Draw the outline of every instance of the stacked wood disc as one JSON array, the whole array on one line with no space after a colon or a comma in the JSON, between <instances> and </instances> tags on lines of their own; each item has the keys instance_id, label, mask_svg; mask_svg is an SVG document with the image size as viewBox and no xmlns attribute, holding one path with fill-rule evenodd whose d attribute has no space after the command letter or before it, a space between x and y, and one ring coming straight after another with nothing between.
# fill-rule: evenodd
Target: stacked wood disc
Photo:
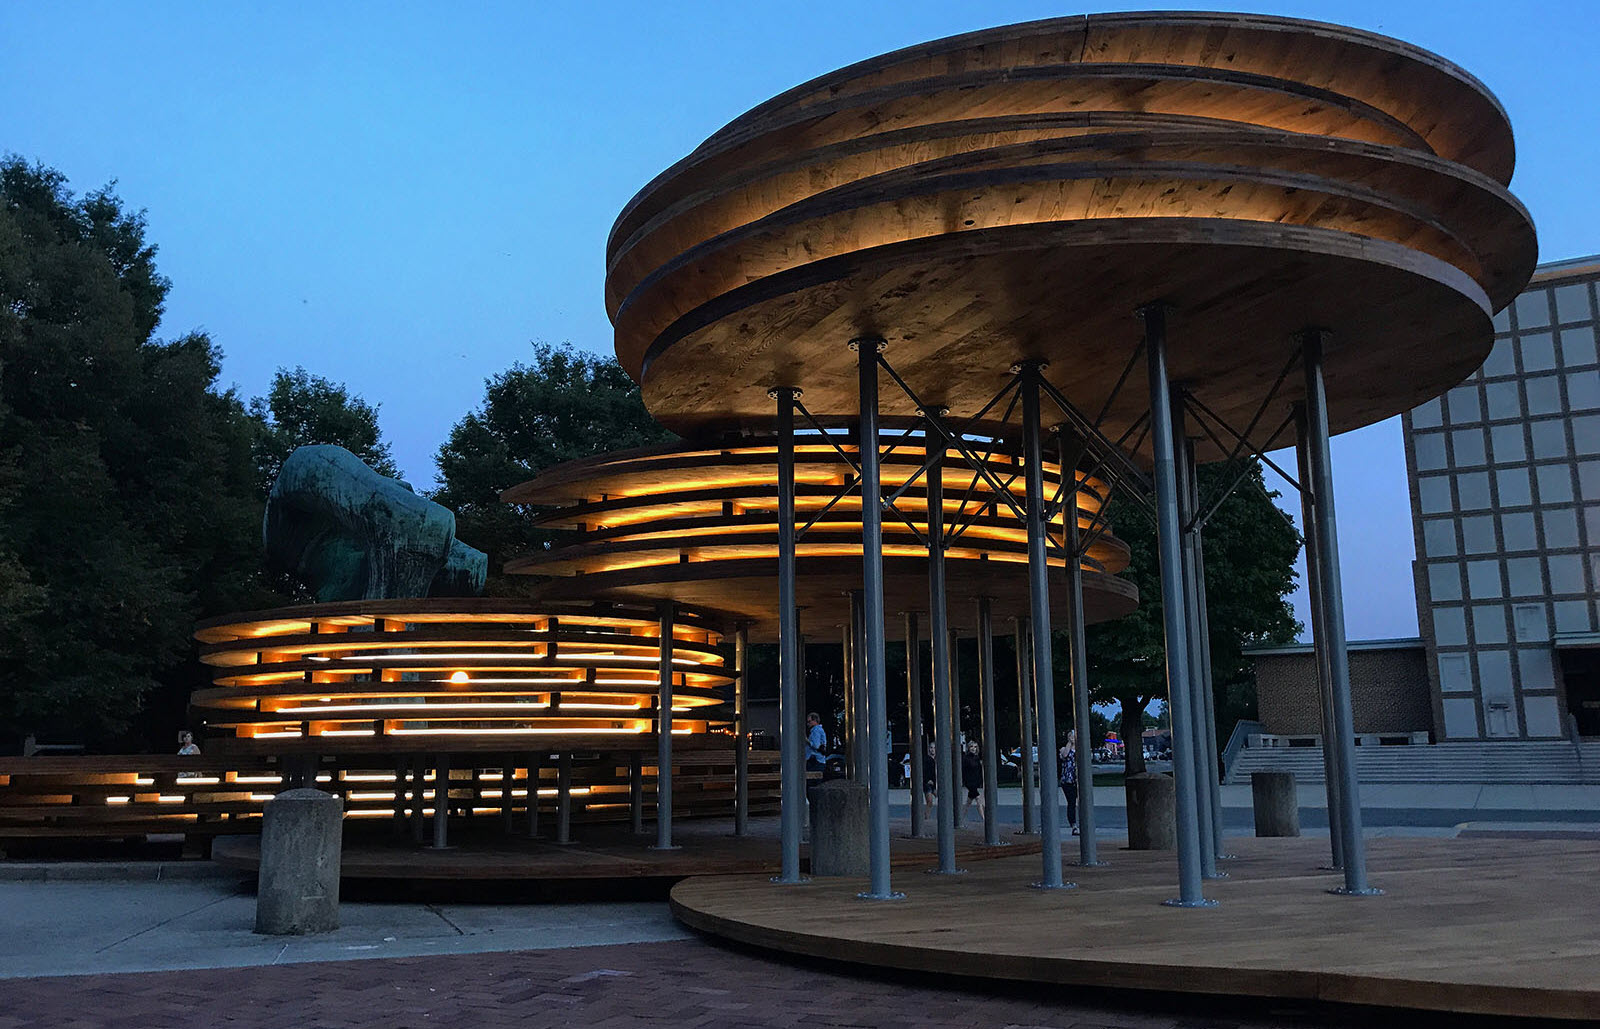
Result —
<instances>
[{"instance_id":1,"label":"stacked wood disc","mask_svg":"<svg viewBox=\"0 0 1600 1029\"><path fill-rule=\"evenodd\" d=\"M622 211L608 243L607 301L622 365L641 383L649 410L672 429L771 425L770 387L798 386L818 414L848 416L856 411L853 337L876 336L923 406L946 406L956 418L975 414L1019 359L1048 360L1047 377L1091 415L1108 400L1141 335L1134 310L1153 301L1170 305L1170 373L1221 415L1242 427L1307 327L1331 331L1326 370L1336 433L1392 415L1447 389L1482 363L1492 339L1490 316L1520 292L1537 259L1529 215L1508 191L1515 153L1506 114L1484 85L1445 59L1392 39L1338 26L1254 15L1150 13L1063 18L988 30L911 47L822 76L749 110L649 184ZM1148 405L1136 379L1106 413L1114 437ZM885 416L914 416L918 403L885 386ZM1293 375L1284 399L1300 395Z\"/></svg>"},{"instance_id":2,"label":"stacked wood disc","mask_svg":"<svg viewBox=\"0 0 1600 1029\"><path fill-rule=\"evenodd\" d=\"M775 444L770 437L752 437L717 446L682 444L609 454L561 465L503 494L506 502L549 508L534 519L537 525L574 531L569 541L509 562L506 571L539 577L538 595L641 601L673 600L722 616L726 624L745 622L756 640L775 638L777 623L778 489ZM996 487L1003 487L1020 504L1024 488L1020 455L990 441L972 445L992 453L992 483L952 453L943 464L950 623L957 629L973 625L975 597L990 597L996 617L1027 615L1026 527ZM856 445L833 446L809 434L796 447L797 586L802 627L835 626L848 617L847 592L861 589L861 496L853 489ZM894 507L883 516L885 604L890 612L928 609L926 479L916 477L924 461L921 436L885 440L880 447L883 487ZM1076 507L1081 534L1095 539L1083 561L1086 617L1095 622L1129 613L1137 604L1137 589L1115 575L1128 565L1128 547L1104 529L1104 483L1084 476ZM1046 488L1053 496L1060 491L1059 465L1045 465ZM1053 575L1058 611L1067 603L1065 576ZM1050 565L1064 568L1065 556L1052 551ZM1059 544L1060 518L1052 526Z\"/></svg>"},{"instance_id":3,"label":"stacked wood disc","mask_svg":"<svg viewBox=\"0 0 1600 1029\"><path fill-rule=\"evenodd\" d=\"M651 607L556 602L536 605L496 598L426 599L322 604L227 616L199 625L200 660L213 668L214 687L194 692L190 702L213 730L232 734L230 753L285 753L303 746L319 751L414 751L581 746L585 748L654 749L660 652L659 623ZM674 733L703 735L713 728L706 716L738 674L727 663L723 637L697 611L681 610L676 617L672 640Z\"/></svg>"}]
</instances>

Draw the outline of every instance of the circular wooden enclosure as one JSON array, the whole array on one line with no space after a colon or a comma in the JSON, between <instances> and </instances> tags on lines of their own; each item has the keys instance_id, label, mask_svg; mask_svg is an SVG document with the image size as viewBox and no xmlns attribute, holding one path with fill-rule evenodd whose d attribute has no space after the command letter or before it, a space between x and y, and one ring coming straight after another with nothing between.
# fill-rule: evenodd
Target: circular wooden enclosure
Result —
<instances>
[{"instance_id":1,"label":"circular wooden enclosure","mask_svg":"<svg viewBox=\"0 0 1600 1029\"><path fill-rule=\"evenodd\" d=\"M618 218L608 245L606 301L616 329L616 352L659 420L686 434L714 425L771 426L770 387L799 386L816 413L847 417L856 411L853 337L884 337L889 359L926 406L947 406L956 418L975 414L1020 359L1048 360L1047 377L1085 411L1105 404L1141 336L1134 310L1153 301L1169 305L1171 375L1221 415L1243 426L1293 351L1293 334L1311 327L1332 332L1326 356L1332 426L1338 432L1390 416L1448 388L1482 363L1491 341L1490 315L1512 299L1531 275L1537 249L1529 215L1507 190L1515 155L1507 117L1484 85L1440 57L1376 34L1291 19L1225 14L1149 13L1064 18L999 28L919 45L827 74L746 112L640 191ZM1146 406L1140 374L1109 409L1106 429L1117 436ZM918 403L886 387L881 406L887 417L912 417Z\"/></svg>"},{"instance_id":2,"label":"circular wooden enclosure","mask_svg":"<svg viewBox=\"0 0 1600 1029\"><path fill-rule=\"evenodd\" d=\"M506 502L545 507L535 524L574 531L571 541L509 561L506 571L541 577L539 592L551 596L646 601L669 599L748 624L754 639L775 638L777 624L778 504L776 445L770 437L747 437L712 445L686 443L608 454L559 466L501 495ZM996 618L1028 615L1026 528L995 486L1003 487L1020 504L1024 489L1020 453L987 440L971 444L981 451L993 450L993 484L952 452L943 462L949 616L953 629L973 628L976 597L989 598ZM862 588L861 497L853 476L856 444L842 444L839 450L815 433L801 434L796 449L797 590L803 628L831 627L848 618L847 592ZM921 435L885 437L879 448L884 494L900 494L882 518L885 604L888 612L927 611L927 479L916 477L925 459ZM1104 529L1104 483L1081 475L1083 486L1076 498L1080 532L1095 539L1083 561L1085 618L1094 622L1126 614L1137 605L1137 589L1114 575L1128 564L1128 547ZM1056 610L1068 604L1065 575L1051 575ZM1052 496L1061 488L1059 464L1045 464L1045 485ZM1065 556L1051 552L1051 568L1064 569ZM890 618L889 632L899 633L899 620ZM1059 542L1061 521L1051 527Z\"/></svg>"},{"instance_id":3,"label":"circular wooden enclosure","mask_svg":"<svg viewBox=\"0 0 1600 1029\"><path fill-rule=\"evenodd\" d=\"M195 691L190 702L214 732L232 735L229 752L285 753L302 744L326 750L444 751L567 746L654 748L661 645L658 619L649 607L578 602L529 604L501 598L423 599L318 604L227 616L197 627L201 661L212 667L214 687ZM706 717L735 679L721 633L692 609L678 611L673 625L673 733L696 737L716 728Z\"/></svg>"}]
</instances>

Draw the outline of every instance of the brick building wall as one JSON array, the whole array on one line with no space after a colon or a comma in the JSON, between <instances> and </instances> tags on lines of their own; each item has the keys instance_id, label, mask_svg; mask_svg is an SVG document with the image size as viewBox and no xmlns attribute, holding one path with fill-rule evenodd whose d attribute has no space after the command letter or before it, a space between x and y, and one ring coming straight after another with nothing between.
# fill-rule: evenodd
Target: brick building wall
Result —
<instances>
[{"instance_id":1,"label":"brick building wall","mask_svg":"<svg viewBox=\"0 0 1600 1029\"><path fill-rule=\"evenodd\" d=\"M1349 654L1355 732L1359 734L1430 732L1433 728L1433 713L1425 650L1419 640L1411 645L1374 648L1352 645ZM1321 732L1315 661L1310 648L1291 647L1252 653L1255 662L1259 717L1265 733L1284 735L1313 735Z\"/></svg>"}]
</instances>

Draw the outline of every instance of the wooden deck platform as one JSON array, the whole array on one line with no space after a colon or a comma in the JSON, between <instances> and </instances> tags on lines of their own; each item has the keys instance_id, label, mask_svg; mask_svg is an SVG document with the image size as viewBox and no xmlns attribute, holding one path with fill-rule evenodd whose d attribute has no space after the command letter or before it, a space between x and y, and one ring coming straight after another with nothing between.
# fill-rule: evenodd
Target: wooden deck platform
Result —
<instances>
[{"instance_id":1,"label":"wooden deck platform","mask_svg":"<svg viewBox=\"0 0 1600 1029\"><path fill-rule=\"evenodd\" d=\"M377 827L347 825L341 873L346 880L489 880L550 882L751 874L762 882L779 870L778 819L752 817L748 836L732 837L730 820L706 818L675 821L674 840L681 849L663 852L649 849L655 838L654 823L647 825L647 835L635 836L627 826L608 824L575 826L573 843L559 846L547 837L535 840L504 835L495 830L451 827L452 848L438 851L374 831ZM958 858L968 864L996 857L1039 853L1038 837L1004 834L1010 844L1000 848L983 847L981 823L969 823L958 835ZM218 837L213 846L212 859L224 866L254 873L259 865L259 836ZM931 838L907 838L907 825L898 824L892 843L892 861L902 868L920 868L936 862L936 842ZM803 867L808 859L807 847L802 847Z\"/></svg>"},{"instance_id":2,"label":"wooden deck platform","mask_svg":"<svg viewBox=\"0 0 1600 1029\"><path fill-rule=\"evenodd\" d=\"M671 897L675 916L693 928L743 944L857 965L1034 983L1307 1000L1448 1012L1600 1020L1600 894L1594 887L1600 842L1532 839L1376 839L1369 844L1373 879L1386 895L1357 899L1329 894L1340 878L1318 867L1327 860L1325 840L1239 840L1228 880L1207 884L1207 895L1222 902L1211 909L1175 909L1159 903L1176 893L1173 856L1106 849L1107 868L1066 870L1080 888L1056 892L1029 889L1039 871L1037 858L1011 857L979 863L961 877L896 875L906 900L874 903L857 899L860 880L828 880L779 889L756 877L691 878L674 887Z\"/></svg>"}]
</instances>

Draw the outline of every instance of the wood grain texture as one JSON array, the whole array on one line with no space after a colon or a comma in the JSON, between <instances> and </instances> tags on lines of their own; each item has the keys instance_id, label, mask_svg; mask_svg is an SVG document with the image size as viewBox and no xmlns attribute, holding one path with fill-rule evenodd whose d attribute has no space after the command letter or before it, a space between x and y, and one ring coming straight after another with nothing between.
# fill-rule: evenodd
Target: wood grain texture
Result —
<instances>
[{"instance_id":1,"label":"wood grain texture","mask_svg":"<svg viewBox=\"0 0 1600 1029\"><path fill-rule=\"evenodd\" d=\"M620 362L642 384L647 407L681 434L770 424L768 388L797 385L817 414L854 416L854 377L845 343L862 335L887 338L891 363L926 397L960 416L973 414L1018 359L1048 359L1047 375L1079 408L1098 410L1139 338L1131 314L1152 301L1173 307L1172 345L1185 385L1211 407L1244 423L1304 328L1331 330L1338 344L1329 354L1330 419L1336 433L1392 415L1450 387L1483 360L1491 338L1488 316L1520 292L1537 260L1532 221L1506 187L1515 160L1509 124L1497 101L1477 80L1438 56L1378 35L1293 19L1237 15L1153 13L1068 18L1010 26L922 44L819 77L743 114L641 190L619 216L607 246L607 298ZM1137 382L1105 426L1116 437L1139 405ZM885 391L886 415L907 418L915 404ZM1301 399L1293 379L1280 401ZM1219 455L1202 441L1201 460Z\"/></svg>"},{"instance_id":2,"label":"wood grain texture","mask_svg":"<svg viewBox=\"0 0 1600 1029\"><path fill-rule=\"evenodd\" d=\"M675 915L689 926L736 942L854 965L1047 984L1326 1001L1449 1012L1594 1021L1600 1017L1600 986L1592 972L1600 953L1600 904L1585 875L1600 857L1600 841L1375 839L1368 842L1375 882L1388 892L1381 898L1345 898L1328 894L1340 877L1317 868L1326 858L1326 841L1233 839L1229 846L1242 856L1229 864L1230 880L1206 884L1219 908L1183 911L1159 904L1177 891L1171 854L1121 851L1103 869L1068 868L1079 889L1041 892L1025 885L1038 874L1037 860L1007 858L974 866L965 877L899 877L906 901L868 905L856 899L860 879L779 889L749 877L696 878L678 884L671 897Z\"/></svg>"}]
</instances>

